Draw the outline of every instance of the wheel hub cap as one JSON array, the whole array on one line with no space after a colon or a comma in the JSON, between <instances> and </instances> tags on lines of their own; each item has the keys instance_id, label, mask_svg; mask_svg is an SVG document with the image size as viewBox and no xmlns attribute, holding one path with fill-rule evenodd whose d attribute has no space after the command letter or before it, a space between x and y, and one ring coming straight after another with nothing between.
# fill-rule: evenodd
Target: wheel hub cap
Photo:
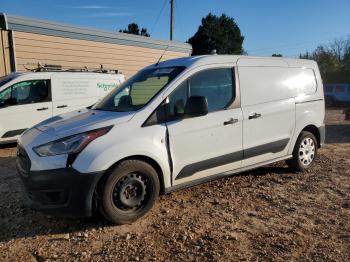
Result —
<instances>
[{"instance_id":1,"label":"wheel hub cap","mask_svg":"<svg viewBox=\"0 0 350 262\"><path fill-rule=\"evenodd\" d=\"M316 148L313 139L307 137L302 140L302 141L299 148L299 159L301 163L305 166L307 166L311 164L314 159L315 155L315 152Z\"/></svg>"}]
</instances>

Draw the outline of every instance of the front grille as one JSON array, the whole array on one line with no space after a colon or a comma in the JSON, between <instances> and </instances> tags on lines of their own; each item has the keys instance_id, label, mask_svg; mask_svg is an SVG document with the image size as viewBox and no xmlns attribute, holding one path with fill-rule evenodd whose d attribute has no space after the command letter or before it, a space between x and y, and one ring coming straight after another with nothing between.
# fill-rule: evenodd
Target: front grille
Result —
<instances>
[{"instance_id":1,"label":"front grille","mask_svg":"<svg viewBox=\"0 0 350 262\"><path fill-rule=\"evenodd\" d=\"M17 149L17 163L19 166L19 167L24 174L29 174L29 173L31 166L31 162L29 157L25 150L20 146L18 146Z\"/></svg>"}]
</instances>

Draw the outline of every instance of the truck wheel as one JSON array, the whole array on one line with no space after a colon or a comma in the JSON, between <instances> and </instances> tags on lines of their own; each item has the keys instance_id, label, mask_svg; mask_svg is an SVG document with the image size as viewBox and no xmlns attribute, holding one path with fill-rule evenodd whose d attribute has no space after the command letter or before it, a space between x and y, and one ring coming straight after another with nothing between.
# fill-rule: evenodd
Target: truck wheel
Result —
<instances>
[{"instance_id":1,"label":"truck wheel","mask_svg":"<svg viewBox=\"0 0 350 262\"><path fill-rule=\"evenodd\" d=\"M112 172L106 180L102 189L101 212L107 219L116 224L127 224L133 222L147 213L153 206L159 194L160 186L157 173L152 166L142 161L136 160L126 160L119 164Z\"/></svg>"},{"instance_id":2,"label":"truck wheel","mask_svg":"<svg viewBox=\"0 0 350 262\"><path fill-rule=\"evenodd\" d=\"M287 161L288 165L297 171L303 171L311 167L317 155L317 141L314 135L311 133L307 131L302 131L298 138L293 151L293 158Z\"/></svg>"}]
</instances>

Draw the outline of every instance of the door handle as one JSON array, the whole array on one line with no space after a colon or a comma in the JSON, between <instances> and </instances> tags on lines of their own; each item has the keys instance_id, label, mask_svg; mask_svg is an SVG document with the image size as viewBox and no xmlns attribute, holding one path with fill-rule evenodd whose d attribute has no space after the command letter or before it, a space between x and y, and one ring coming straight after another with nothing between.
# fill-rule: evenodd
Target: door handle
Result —
<instances>
[{"instance_id":1,"label":"door handle","mask_svg":"<svg viewBox=\"0 0 350 262\"><path fill-rule=\"evenodd\" d=\"M41 107L43 108L38 108L37 111L42 111L50 109L47 107Z\"/></svg>"},{"instance_id":2,"label":"door handle","mask_svg":"<svg viewBox=\"0 0 350 262\"><path fill-rule=\"evenodd\" d=\"M61 105L57 106L57 108L64 108L69 106L66 105Z\"/></svg>"},{"instance_id":3,"label":"door handle","mask_svg":"<svg viewBox=\"0 0 350 262\"><path fill-rule=\"evenodd\" d=\"M238 119L230 118L229 120L224 122L224 123L222 124L227 125L233 124L238 122Z\"/></svg>"},{"instance_id":4,"label":"door handle","mask_svg":"<svg viewBox=\"0 0 350 262\"><path fill-rule=\"evenodd\" d=\"M257 113L255 113L251 115L248 117L249 120L254 119L261 117L261 114Z\"/></svg>"}]
</instances>

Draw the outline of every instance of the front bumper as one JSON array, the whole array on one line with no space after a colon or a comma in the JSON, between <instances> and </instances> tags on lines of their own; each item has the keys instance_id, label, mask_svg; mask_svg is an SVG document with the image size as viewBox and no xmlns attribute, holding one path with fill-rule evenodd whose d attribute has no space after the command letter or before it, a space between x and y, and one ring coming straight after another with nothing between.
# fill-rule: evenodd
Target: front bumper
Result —
<instances>
[{"instance_id":1,"label":"front bumper","mask_svg":"<svg viewBox=\"0 0 350 262\"><path fill-rule=\"evenodd\" d=\"M104 172L92 173L80 173L72 168L65 168L41 171L32 171L26 172L17 157L17 169L20 177L24 185L25 194L27 197L28 205L33 209L56 215L73 216L91 216L93 212L93 197L97 184L103 173Z\"/></svg>"}]
</instances>

